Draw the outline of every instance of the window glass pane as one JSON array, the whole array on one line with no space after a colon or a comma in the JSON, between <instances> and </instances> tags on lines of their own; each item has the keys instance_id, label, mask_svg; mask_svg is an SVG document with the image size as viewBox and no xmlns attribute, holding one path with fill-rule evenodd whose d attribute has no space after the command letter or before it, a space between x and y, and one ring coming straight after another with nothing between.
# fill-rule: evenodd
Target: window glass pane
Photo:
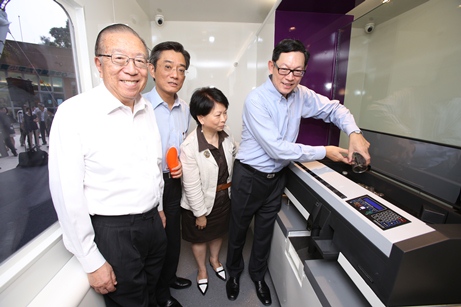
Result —
<instances>
[{"instance_id":1,"label":"window glass pane","mask_svg":"<svg viewBox=\"0 0 461 307\"><path fill-rule=\"evenodd\" d=\"M45 105L45 107L52 106L53 104L53 95L50 93L43 93L43 91L40 95L40 99L41 103Z\"/></svg>"},{"instance_id":2,"label":"window glass pane","mask_svg":"<svg viewBox=\"0 0 461 307\"><path fill-rule=\"evenodd\" d=\"M57 77L53 77L52 80L53 91L56 92L62 92L63 90L63 82L62 78Z\"/></svg>"},{"instance_id":3,"label":"window glass pane","mask_svg":"<svg viewBox=\"0 0 461 307\"><path fill-rule=\"evenodd\" d=\"M6 77L6 72L1 70L0 71L0 105L6 105L6 103L9 99L8 87Z\"/></svg>"},{"instance_id":4,"label":"window glass pane","mask_svg":"<svg viewBox=\"0 0 461 307\"><path fill-rule=\"evenodd\" d=\"M34 91L39 91L38 84L38 79L37 75L31 74L24 74L24 79L32 81L32 84Z\"/></svg>"},{"instance_id":5,"label":"window glass pane","mask_svg":"<svg viewBox=\"0 0 461 307\"><path fill-rule=\"evenodd\" d=\"M60 104L65 100L65 95L62 93L58 93L54 92L52 96L52 102L51 100L47 106L46 104L46 108L50 110L55 111Z\"/></svg>"},{"instance_id":6,"label":"window glass pane","mask_svg":"<svg viewBox=\"0 0 461 307\"><path fill-rule=\"evenodd\" d=\"M0 52L0 107L7 109L14 131L11 141L17 154L21 154L31 147L39 147L44 151L48 150L47 146L49 133L45 124L45 129L40 129L40 122L46 122L42 116L47 111L41 111L41 105L55 112L57 104L79 93L73 85L77 84L70 34L72 28L67 15L59 4L52 0L32 1L28 0L2 1L6 14L0 14L0 26L6 25L10 31L4 31L6 37L1 37ZM19 160L11 148L7 148L3 142L0 143L0 263L11 256L19 249L58 220L52 203L47 180L48 176L47 165L27 168L17 168ZM24 114L31 119L26 129ZM34 116L38 122L33 128Z\"/></svg>"},{"instance_id":7,"label":"window glass pane","mask_svg":"<svg viewBox=\"0 0 461 307\"><path fill-rule=\"evenodd\" d=\"M0 70L0 84L5 85L6 85L6 72L2 70Z\"/></svg>"},{"instance_id":8,"label":"window glass pane","mask_svg":"<svg viewBox=\"0 0 461 307\"><path fill-rule=\"evenodd\" d=\"M43 92L51 92L52 90L50 79L48 76L41 76L40 79L40 91Z\"/></svg>"}]
</instances>

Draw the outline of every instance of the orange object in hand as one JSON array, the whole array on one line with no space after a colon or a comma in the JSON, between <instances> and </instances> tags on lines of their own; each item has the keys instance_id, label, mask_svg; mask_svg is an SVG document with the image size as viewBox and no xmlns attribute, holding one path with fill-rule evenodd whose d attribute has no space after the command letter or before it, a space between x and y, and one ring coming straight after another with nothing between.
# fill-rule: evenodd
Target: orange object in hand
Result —
<instances>
[{"instance_id":1,"label":"orange object in hand","mask_svg":"<svg viewBox=\"0 0 461 307\"><path fill-rule=\"evenodd\" d=\"M170 171L179 165L178 153L176 147L170 147L167 152L166 155L166 159L167 165L170 170Z\"/></svg>"}]
</instances>

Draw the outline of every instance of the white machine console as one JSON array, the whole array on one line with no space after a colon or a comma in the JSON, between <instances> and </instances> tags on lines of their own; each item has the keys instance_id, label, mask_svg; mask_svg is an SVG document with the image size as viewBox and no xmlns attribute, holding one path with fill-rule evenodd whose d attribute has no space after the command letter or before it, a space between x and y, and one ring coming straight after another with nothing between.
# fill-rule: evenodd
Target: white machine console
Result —
<instances>
[{"instance_id":1,"label":"white machine console","mask_svg":"<svg viewBox=\"0 0 461 307\"><path fill-rule=\"evenodd\" d=\"M309 263L320 259L337 262L355 283L357 287L372 305L393 306L448 304L461 303L461 296L458 284L454 282L461 273L461 224L433 224L429 225L379 196L374 194L321 162L315 161L306 163L292 163L287 172L286 194L290 200L306 218L307 229L311 232L311 236L305 238L309 241L309 257L305 261L305 268L312 276L312 267ZM379 305L372 301L371 297L377 298Z\"/></svg>"}]
</instances>

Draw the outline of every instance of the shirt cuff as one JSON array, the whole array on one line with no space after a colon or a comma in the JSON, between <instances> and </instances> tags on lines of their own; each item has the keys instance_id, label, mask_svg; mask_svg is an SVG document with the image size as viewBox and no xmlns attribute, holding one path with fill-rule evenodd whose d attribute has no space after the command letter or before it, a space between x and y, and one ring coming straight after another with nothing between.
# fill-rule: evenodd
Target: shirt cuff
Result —
<instances>
[{"instance_id":1,"label":"shirt cuff","mask_svg":"<svg viewBox=\"0 0 461 307\"><path fill-rule=\"evenodd\" d=\"M354 125L352 126L348 126L344 131L349 137L350 135L350 134L356 131L360 131L360 128L358 126Z\"/></svg>"},{"instance_id":2,"label":"shirt cuff","mask_svg":"<svg viewBox=\"0 0 461 307\"><path fill-rule=\"evenodd\" d=\"M325 158L326 154L326 148L323 146L315 146L314 149L314 160L321 160Z\"/></svg>"},{"instance_id":3,"label":"shirt cuff","mask_svg":"<svg viewBox=\"0 0 461 307\"><path fill-rule=\"evenodd\" d=\"M88 255L84 257L79 258L78 256L77 258L82 266L84 271L87 273L91 273L103 266L106 261L105 259L99 251L100 250L96 249Z\"/></svg>"},{"instance_id":4,"label":"shirt cuff","mask_svg":"<svg viewBox=\"0 0 461 307\"><path fill-rule=\"evenodd\" d=\"M206 215L207 211L206 208L203 207L203 208L197 211L192 211L194 215L196 218L201 216Z\"/></svg>"}]
</instances>

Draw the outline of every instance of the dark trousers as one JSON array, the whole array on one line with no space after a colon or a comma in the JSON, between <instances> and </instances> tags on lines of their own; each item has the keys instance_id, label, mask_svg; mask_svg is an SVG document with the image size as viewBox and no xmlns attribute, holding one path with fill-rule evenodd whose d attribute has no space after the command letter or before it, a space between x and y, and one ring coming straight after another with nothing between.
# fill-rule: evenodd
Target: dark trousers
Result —
<instances>
[{"instance_id":1,"label":"dark trousers","mask_svg":"<svg viewBox=\"0 0 461 307\"><path fill-rule=\"evenodd\" d=\"M168 174L164 174L164 180L165 182L163 198L163 208L166 219L166 225L165 230L167 238L167 248L165 260L157 287L156 293L158 304L164 304L171 296L169 285L174 282L179 261L179 257L181 244L180 221L181 211L180 203L182 190L181 187L181 180L170 178Z\"/></svg>"},{"instance_id":2,"label":"dark trousers","mask_svg":"<svg viewBox=\"0 0 461 307\"><path fill-rule=\"evenodd\" d=\"M32 143L33 145L32 138L34 138L35 142L35 146L39 147L40 146L39 141L38 129L34 129L27 132L27 141L29 145L29 149L31 149L33 148Z\"/></svg>"},{"instance_id":3,"label":"dark trousers","mask_svg":"<svg viewBox=\"0 0 461 307\"><path fill-rule=\"evenodd\" d=\"M21 126L20 128L20 144L21 146L25 145L25 141L27 134L27 133Z\"/></svg>"},{"instance_id":4,"label":"dark trousers","mask_svg":"<svg viewBox=\"0 0 461 307\"><path fill-rule=\"evenodd\" d=\"M253 281L258 281L263 280L268 266L267 262L271 246L274 225L277 214L281 207L281 201L283 190L285 187L285 175L283 170L273 176L258 171L247 165L243 164L238 160L235 160L233 171L232 185L231 210L231 218L228 237L228 246L226 266L230 276L235 277L240 276L244 268L244 262L242 254L248 229L251 222L254 216L254 237L248 269L250 276Z\"/></svg>"},{"instance_id":5,"label":"dark trousers","mask_svg":"<svg viewBox=\"0 0 461 307\"><path fill-rule=\"evenodd\" d=\"M144 214L117 216L92 216L92 222L95 232L95 241L100 251L108 263L112 266L117 280L116 291L108 294L104 295L106 306L131 306L156 307L155 288L163 265L166 248L166 236L157 209L157 207Z\"/></svg>"},{"instance_id":6,"label":"dark trousers","mask_svg":"<svg viewBox=\"0 0 461 307\"><path fill-rule=\"evenodd\" d=\"M7 135L3 135L3 140L6 146L10 149L14 156L15 155L16 157L17 153L16 148L14 146L12 142L9 134L5 134Z\"/></svg>"},{"instance_id":7,"label":"dark trousers","mask_svg":"<svg viewBox=\"0 0 461 307\"><path fill-rule=\"evenodd\" d=\"M47 144L46 133L46 125L45 121L40 121L39 124L41 137L42 139L42 144L45 145Z\"/></svg>"}]
</instances>

